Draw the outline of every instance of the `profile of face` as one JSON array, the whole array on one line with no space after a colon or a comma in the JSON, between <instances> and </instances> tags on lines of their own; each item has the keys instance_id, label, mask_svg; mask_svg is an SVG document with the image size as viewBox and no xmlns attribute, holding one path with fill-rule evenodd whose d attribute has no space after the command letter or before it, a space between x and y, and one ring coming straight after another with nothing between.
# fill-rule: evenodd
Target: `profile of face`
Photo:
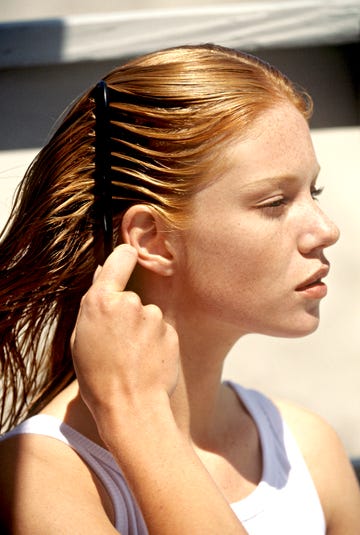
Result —
<instances>
[{"instance_id":1,"label":"profile of face","mask_svg":"<svg viewBox=\"0 0 360 535\"><path fill-rule=\"evenodd\" d=\"M339 232L334 223L321 210L317 197L319 193L316 184L319 167L306 121L297 109L289 103L282 103L262 113L253 124L244 138L234 140L222 153L225 172L194 195L191 205L191 223L181 236L181 252L178 269L183 278L183 306L190 308L193 316L197 314L212 327L220 326L237 334L256 333L287 337L307 335L318 326L320 300L326 295L326 285L320 280L328 274L329 265L323 250L338 240Z\"/></svg>"}]
</instances>

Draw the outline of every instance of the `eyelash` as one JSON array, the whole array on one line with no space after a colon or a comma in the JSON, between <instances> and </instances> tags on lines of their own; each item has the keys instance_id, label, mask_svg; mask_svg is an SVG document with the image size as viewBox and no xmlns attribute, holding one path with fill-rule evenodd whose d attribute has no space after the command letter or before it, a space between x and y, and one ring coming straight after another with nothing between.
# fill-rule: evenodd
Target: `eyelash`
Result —
<instances>
[{"instance_id":1,"label":"eyelash","mask_svg":"<svg viewBox=\"0 0 360 535\"><path fill-rule=\"evenodd\" d=\"M280 197L273 201L268 204L261 205L260 208L265 211L266 211L267 215L275 215L273 216L279 215L279 209L281 209L288 204L288 199L285 197ZM314 186L311 190L311 195L313 200L317 200L323 191L323 187L318 188Z\"/></svg>"},{"instance_id":2,"label":"eyelash","mask_svg":"<svg viewBox=\"0 0 360 535\"><path fill-rule=\"evenodd\" d=\"M311 190L311 195L314 200L317 200L318 198L322 193L324 189L323 187L319 187L319 188L314 186Z\"/></svg>"}]
</instances>

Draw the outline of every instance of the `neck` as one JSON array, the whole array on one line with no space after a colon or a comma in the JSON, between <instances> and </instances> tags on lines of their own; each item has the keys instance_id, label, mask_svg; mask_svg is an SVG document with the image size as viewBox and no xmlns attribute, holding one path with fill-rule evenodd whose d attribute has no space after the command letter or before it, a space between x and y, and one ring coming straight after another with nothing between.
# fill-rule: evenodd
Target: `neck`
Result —
<instances>
[{"instance_id":1,"label":"neck","mask_svg":"<svg viewBox=\"0 0 360 535\"><path fill-rule=\"evenodd\" d=\"M239 402L233 392L224 386L221 381L224 361L227 354L238 337L225 336L216 331L215 326L211 329L202 326L200 322L190 314L183 314L171 315L165 313L165 317L175 328L178 334L180 346L181 370L178 385L172 397L172 408L179 427L189 434L193 442L200 447L214 447L221 431L227 426L231 414L229 407Z\"/></svg>"},{"instance_id":2,"label":"neck","mask_svg":"<svg viewBox=\"0 0 360 535\"><path fill-rule=\"evenodd\" d=\"M179 289L171 278L147 278L148 273L143 273L141 278L137 278L137 285L132 284L132 288L140 294L143 304L153 303L160 307L164 315L164 319L174 327L179 336L181 367L178 385L172 397L171 403L174 415L179 427L198 445L214 444L219 435L219 431L226 426L231 416L229 408L236 406L238 402L236 397L231 390L222 385L221 380L224 360L227 354L239 336L239 332L232 327L223 325L201 311L196 309L192 300L184 298L183 285Z\"/></svg>"}]
</instances>

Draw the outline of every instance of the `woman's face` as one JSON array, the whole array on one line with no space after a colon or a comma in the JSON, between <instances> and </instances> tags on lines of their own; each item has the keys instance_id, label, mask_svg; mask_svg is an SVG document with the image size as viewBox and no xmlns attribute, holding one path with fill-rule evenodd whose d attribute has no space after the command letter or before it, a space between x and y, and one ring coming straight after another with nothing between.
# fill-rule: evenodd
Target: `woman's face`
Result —
<instances>
[{"instance_id":1,"label":"woman's face","mask_svg":"<svg viewBox=\"0 0 360 535\"><path fill-rule=\"evenodd\" d=\"M319 168L306 121L291 104L281 104L263 113L254 124L245 140L235 141L222 154L226 171L194 196L191 208L191 226L182 234L180 270L183 277L184 301L193 315L212 325L234 328L239 335L254 332L278 336L301 336L312 332L318 325L320 300L326 295L326 285L320 281L328 272L328 263L323 250L337 241L339 233L337 228L321 209L318 202L316 180Z\"/></svg>"}]
</instances>

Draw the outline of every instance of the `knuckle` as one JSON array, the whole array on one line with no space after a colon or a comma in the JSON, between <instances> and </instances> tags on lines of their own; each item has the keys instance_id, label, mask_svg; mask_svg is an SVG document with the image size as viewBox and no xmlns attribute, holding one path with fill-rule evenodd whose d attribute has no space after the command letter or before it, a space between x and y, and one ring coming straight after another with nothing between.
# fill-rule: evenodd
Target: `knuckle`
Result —
<instances>
[{"instance_id":1,"label":"knuckle","mask_svg":"<svg viewBox=\"0 0 360 535\"><path fill-rule=\"evenodd\" d=\"M97 307L106 309L109 303L108 294L101 289L92 287L89 291L88 293L87 300L89 305Z\"/></svg>"},{"instance_id":2,"label":"knuckle","mask_svg":"<svg viewBox=\"0 0 360 535\"><path fill-rule=\"evenodd\" d=\"M105 291L101 288L99 288L92 286L83 297L81 301L81 310L88 314L97 312L101 314L107 314L111 313L114 305L114 301L113 296L110 292Z\"/></svg>"},{"instance_id":3,"label":"knuckle","mask_svg":"<svg viewBox=\"0 0 360 535\"><path fill-rule=\"evenodd\" d=\"M161 310L158 306L153 304L149 304L144 307L149 318L150 316L152 319L161 321L163 318L163 314Z\"/></svg>"},{"instance_id":4,"label":"knuckle","mask_svg":"<svg viewBox=\"0 0 360 535\"><path fill-rule=\"evenodd\" d=\"M139 310L143 307L142 306L141 300L138 294L134 292L130 291L126 291L121 294L121 298L124 304L128 307L133 309L134 311Z\"/></svg>"},{"instance_id":5,"label":"knuckle","mask_svg":"<svg viewBox=\"0 0 360 535\"><path fill-rule=\"evenodd\" d=\"M81 300L80 310L82 315L89 317L95 317L99 316L112 317L125 311L131 315L141 315L142 305L140 297L134 292L129 291L121 292L108 291L108 290L101 288L91 287Z\"/></svg>"}]
</instances>

